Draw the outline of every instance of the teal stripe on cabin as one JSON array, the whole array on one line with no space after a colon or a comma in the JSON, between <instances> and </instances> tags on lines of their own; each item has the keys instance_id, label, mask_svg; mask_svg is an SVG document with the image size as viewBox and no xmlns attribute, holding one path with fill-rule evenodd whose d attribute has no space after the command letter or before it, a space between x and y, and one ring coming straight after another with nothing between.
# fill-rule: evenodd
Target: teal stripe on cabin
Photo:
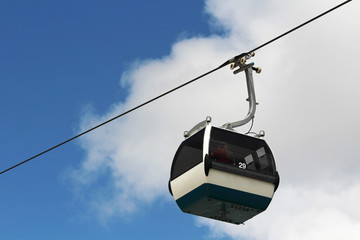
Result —
<instances>
[{"instance_id":1,"label":"teal stripe on cabin","mask_svg":"<svg viewBox=\"0 0 360 240\"><path fill-rule=\"evenodd\" d=\"M180 198L176 201L178 205L184 212L191 211L192 206L197 204L206 199L215 199L221 201L243 206L256 209L263 211L267 208L271 201L271 198L261 196L247 192L241 191L220 186L207 183L205 183Z\"/></svg>"}]
</instances>

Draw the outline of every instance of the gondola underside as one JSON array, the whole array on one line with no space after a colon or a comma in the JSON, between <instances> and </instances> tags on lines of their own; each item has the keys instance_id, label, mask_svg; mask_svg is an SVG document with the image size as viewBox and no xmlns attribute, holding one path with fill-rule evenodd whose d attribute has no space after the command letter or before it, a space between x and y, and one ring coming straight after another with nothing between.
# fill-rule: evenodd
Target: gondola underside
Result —
<instances>
[{"instance_id":1,"label":"gondola underside","mask_svg":"<svg viewBox=\"0 0 360 240\"><path fill-rule=\"evenodd\" d=\"M274 184L268 182L214 169L210 169L208 176L204 176L204 164L200 163L182 175L171 181L171 187L175 200L179 207L183 212L214 219L235 224L241 224L265 210L270 203L274 193Z\"/></svg>"}]
</instances>

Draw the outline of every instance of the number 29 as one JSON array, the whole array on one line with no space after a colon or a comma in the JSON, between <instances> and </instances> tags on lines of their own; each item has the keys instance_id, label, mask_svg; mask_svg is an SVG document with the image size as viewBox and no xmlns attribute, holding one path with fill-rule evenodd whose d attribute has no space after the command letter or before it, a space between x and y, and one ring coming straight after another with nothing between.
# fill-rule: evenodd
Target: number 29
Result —
<instances>
[{"instance_id":1,"label":"number 29","mask_svg":"<svg viewBox=\"0 0 360 240\"><path fill-rule=\"evenodd\" d=\"M239 168L242 169L246 169L246 163L239 162Z\"/></svg>"}]
</instances>

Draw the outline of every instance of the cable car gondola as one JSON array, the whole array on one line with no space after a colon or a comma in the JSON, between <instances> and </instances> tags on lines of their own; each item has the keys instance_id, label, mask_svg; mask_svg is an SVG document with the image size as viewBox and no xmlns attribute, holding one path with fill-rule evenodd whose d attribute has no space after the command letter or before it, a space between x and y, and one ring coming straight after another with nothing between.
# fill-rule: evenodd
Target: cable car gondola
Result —
<instances>
[{"instance_id":1,"label":"cable car gondola","mask_svg":"<svg viewBox=\"0 0 360 240\"><path fill-rule=\"evenodd\" d=\"M226 124L221 127L212 126L210 117L196 126L184 135L186 139L179 146L172 163L169 184L169 190L179 207L183 212L231 223L240 224L267 209L279 184L279 177L272 152L266 142L262 138L264 134L260 134L255 137L235 132L233 128L243 125L253 119L255 113L256 103L252 77L253 64L245 65L244 58L236 63L246 74L249 97L249 112L245 120ZM234 73L241 72L237 69Z\"/></svg>"}]
</instances>

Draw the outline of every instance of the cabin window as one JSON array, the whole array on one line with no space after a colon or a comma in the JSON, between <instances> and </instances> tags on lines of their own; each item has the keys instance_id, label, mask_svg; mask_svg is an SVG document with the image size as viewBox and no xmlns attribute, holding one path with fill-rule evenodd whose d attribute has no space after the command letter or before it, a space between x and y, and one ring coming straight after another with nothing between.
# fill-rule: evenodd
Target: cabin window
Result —
<instances>
[{"instance_id":1,"label":"cabin window","mask_svg":"<svg viewBox=\"0 0 360 240\"><path fill-rule=\"evenodd\" d=\"M197 165L203 161L203 145L204 129L203 129L187 139L181 144L174 158L171 174L171 180L176 178L192 168Z\"/></svg>"},{"instance_id":2,"label":"cabin window","mask_svg":"<svg viewBox=\"0 0 360 240\"><path fill-rule=\"evenodd\" d=\"M240 134L223 129L215 128L213 127L211 130L211 134L209 148L209 154L210 158L216 161L246 170L260 172L268 174L273 174L273 160L272 155L270 150L266 144L263 140Z\"/></svg>"},{"instance_id":3,"label":"cabin window","mask_svg":"<svg viewBox=\"0 0 360 240\"><path fill-rule=\"evenodd\" d=\"M262 147L256 151L257 156L259 160L260 168L262 171L266 171L269 170L269 160L264 148L265 147Z\"/></svg>"}]
</instances>

